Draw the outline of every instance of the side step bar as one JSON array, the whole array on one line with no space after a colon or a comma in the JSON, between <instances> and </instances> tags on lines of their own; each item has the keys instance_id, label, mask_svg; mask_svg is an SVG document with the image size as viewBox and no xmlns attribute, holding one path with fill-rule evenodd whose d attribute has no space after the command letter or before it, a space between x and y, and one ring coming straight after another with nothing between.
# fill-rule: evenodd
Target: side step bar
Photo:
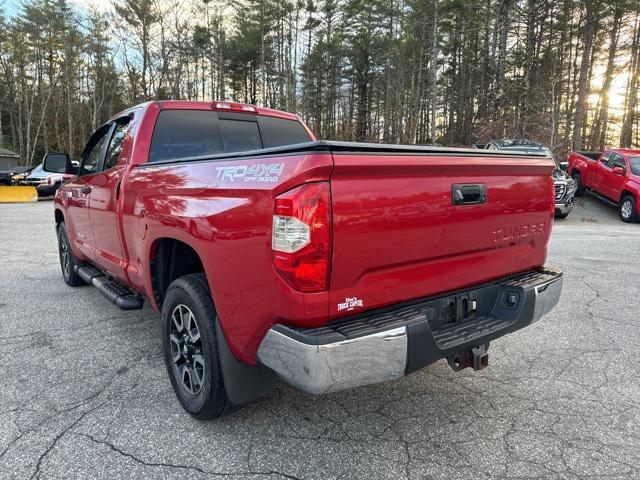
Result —
<instances>
[{"instance_id":1,"label":"side step bar","mask_svg":"<svg viewBox=\"0 0 640 480\"><path fill-rule=\"evenodd\" d=\"M144 306L142 299L127 288L112 280L99 270L91 266L86 265L81 267L76 266L76 273L87 283L94 286L99 292L115 305L122 310L131 310L140 309Z\"/></svg>"},{"instance_id":2,"label":"side step bar","mask_svg":"<svg viewBox=\"0 0 640 480\"><path fill-rule=\"evenodd\" d=\"M620 205L616 202L599 193L591 189L587 191L590 195L612 206L617 207Z\"/></svg>"}]
</instances>

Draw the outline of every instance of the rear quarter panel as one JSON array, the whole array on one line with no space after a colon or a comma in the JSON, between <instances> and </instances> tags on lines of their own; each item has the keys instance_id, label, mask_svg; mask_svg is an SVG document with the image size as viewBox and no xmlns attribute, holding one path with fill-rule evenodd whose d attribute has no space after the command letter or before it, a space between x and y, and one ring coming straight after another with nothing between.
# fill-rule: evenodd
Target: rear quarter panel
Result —
<instances>
[{"instance_id":1,"label":"rear quarter panel","mask_svg":"<svg viewBox=\"0 0 640 480\"><path fill-rule=\"evenodd\" d=\"M231 349L238 358L253 364L259 343L273 323L289 319L318 324L325 322L328 314L328 293L305 294L292 290L273 269L271 257L271 234L274 199L278 194L305 182L328 180L333 166L330 154L313 153L272 158L264 157L226 161L211 161L165 165L140 165L132 169L127 180L123 219L130 259L128 274L135 287L146 294L156 309L150 278L150 263L156 242L163 238L172 238L190 245L200 256L209 282L220 323ZM281 173L267 181L249 181L233 174L256 165L277 165Z\"/></svg>"},{"instance_id":2,"label":"rear quarter panel","mask_svg":"<svg viewBox=\"0 0 640 480\"><path fill-rule=\"evenodd\" d=\"M582 183L585 187L590 188L593 183L593 169L598 162L583 156L576 152L571 152L569 156L569 174L571 175L575 172L580 172Z\"/></svg>"}]
</instances>

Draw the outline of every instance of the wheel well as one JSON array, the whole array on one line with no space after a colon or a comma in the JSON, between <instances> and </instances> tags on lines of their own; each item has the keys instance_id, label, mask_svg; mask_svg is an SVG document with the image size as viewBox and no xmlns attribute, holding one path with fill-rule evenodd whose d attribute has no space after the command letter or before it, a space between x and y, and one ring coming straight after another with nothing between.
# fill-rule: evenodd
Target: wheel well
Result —
<instances>
[{"instance_id":1,"label":"wheel well","mask_svg":"<svg viewBox=\"0 0 640 480\"><path fill-rule=\"evenodd\" d=\"M581 174L580 170L577 168L573 168L570 173L570 175L577 174Z\"/></svg>"},{"instance_id":2,"label":"wheel well","mask_svg":"<svg viewBox=\"0 0 640 480\"><path fill-rule=\"evenodd\" d=\"M150 268L153 291L158 307L161 307L166 292L171 282L178 278L188 274L204 272L204 268L201 259L195 250L188 245L180 241L169 238L157 240L152 249L152 254L150 264Z\"/></svg>"},{"instance_id":3,"label":"wheel well","mask_svg":"<svg viewBox=\"0 0 640 480\"><path fill-rule=\"evenodd\" d=\"M56 209L55 212L55 220L56 226L64 222L64 216L62 212L58 209Z\"/></svg>"},{"instance_id":4,"label":"wheel well","mask_svg":"<svg viewBox=\"0 0 640 480\"><path fill-rule=\"evenodd\" d=\"M630 196L635 199L636 198L635 194L627 190L623 190L621 193L620 197L620 201L625 198L625 197Z\"/></svg>"}]
</instances>

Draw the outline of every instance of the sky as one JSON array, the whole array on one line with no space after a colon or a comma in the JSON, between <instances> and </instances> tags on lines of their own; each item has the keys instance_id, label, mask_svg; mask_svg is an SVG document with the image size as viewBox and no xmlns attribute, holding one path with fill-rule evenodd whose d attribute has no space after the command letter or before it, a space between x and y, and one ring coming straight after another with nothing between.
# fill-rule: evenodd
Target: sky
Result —
<instances>
[{"instance_id":1,"label":"sky","mask_svg":"<svg viewBox=\"0 0 640 480\"><path fill-rule=\"evenodd\" d=\"M99 10L103 11L112 9L110 0L69 0L71 4L77 5L78 7L88 9L89 7L93 7ZM9 16L14 15L21 5L23 0L0 0L0 5L4 5L5 13Z\"/></svg>"}]
</instances>

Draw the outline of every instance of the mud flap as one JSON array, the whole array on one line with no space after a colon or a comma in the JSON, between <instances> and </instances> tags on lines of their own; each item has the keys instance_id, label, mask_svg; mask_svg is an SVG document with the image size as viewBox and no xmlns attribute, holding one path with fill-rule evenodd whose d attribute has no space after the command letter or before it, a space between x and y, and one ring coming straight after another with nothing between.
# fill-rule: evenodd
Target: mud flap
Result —
<instances>
[{"instance_id":1,"label":"mud flap","mask_svg":"<svg viewBox=\"0 0 640 480\"><path fill-rule=\"evenodd\" d=\"M239 361L230 350L227 344L226 340L217 320L216 319L215 327L221 366L225 389L227 396L232 403L236 405L247 403L259 397L269 394L273 389L277 381L277 377L273 371L261 365L250 365Z\"/></svg>"}]
</instances>

